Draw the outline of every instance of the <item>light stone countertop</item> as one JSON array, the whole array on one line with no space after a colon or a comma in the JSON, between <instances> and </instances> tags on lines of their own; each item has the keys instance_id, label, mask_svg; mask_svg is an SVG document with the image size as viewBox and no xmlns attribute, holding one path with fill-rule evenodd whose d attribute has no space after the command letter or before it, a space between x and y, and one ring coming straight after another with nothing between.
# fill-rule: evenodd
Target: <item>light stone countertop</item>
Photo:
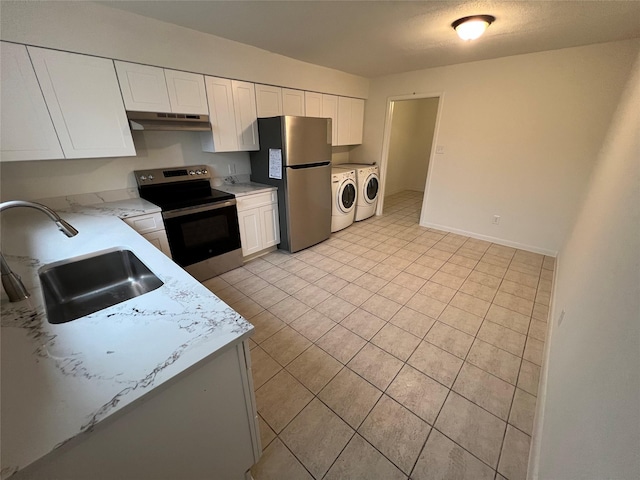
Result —
<instances>
[{"instance_id":1,"label":"light stone countertop","mask_svg":"<svg viewBox=\"0 0 640 480\"><path fill-rule=\"evenodd\" d=\"M2 421L2 480L43 457L83 432L90 432L96 424L108 418L196 364L249 337L253 326L113 214L123 217L152 212L155 206L139 199L121 199L99 205L71 205L68 209L75 213L59 213L81 233L72 238L66 238L42 212L24 208L9 209L2 213L2 249L10 266L23 280L32 295L28 300L10 304L3 290L0 305L1 309ZM71 322L55 325L47 322L37 271L42 266L60 260L105 250L114 247L124 247L130 250L165 283L158 289Z\"/></svg>"},{"instance_id":2,"label":"light stone countertop","mask_svg":"<svg viewBox=\"0 0 640 480\"><path fill-rule=\"evenodd\" d=\"M229 193L233 194L237 197L260 193L277 190L277 187L258 183L254 182L249 182L247 183L242 183L230 184L226 183L222 185L212 187L215 189Z\"/></svg>"}]
</instances>

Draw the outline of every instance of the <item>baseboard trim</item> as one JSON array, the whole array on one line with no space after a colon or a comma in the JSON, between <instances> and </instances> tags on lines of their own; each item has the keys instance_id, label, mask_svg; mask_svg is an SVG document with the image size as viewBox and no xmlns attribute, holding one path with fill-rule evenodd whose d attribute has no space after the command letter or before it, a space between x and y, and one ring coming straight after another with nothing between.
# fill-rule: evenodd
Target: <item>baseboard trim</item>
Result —
<instances>
[{"instance_id":1,"label":"baseboard trim","mask_svg":"<svg viewBox=\"0 0 640 480\"><path fill-rule=\"evenodd\" d=\"M554 250L550 250L507 240L495 237L484 235L455 228L444 225L435 224L430 222L420 222L420 226L432 228L466 236L477 239L487 241L501 245L515 248L545 255L553 257L557 256L558 252Z\"/></svg>"}]
</instances>

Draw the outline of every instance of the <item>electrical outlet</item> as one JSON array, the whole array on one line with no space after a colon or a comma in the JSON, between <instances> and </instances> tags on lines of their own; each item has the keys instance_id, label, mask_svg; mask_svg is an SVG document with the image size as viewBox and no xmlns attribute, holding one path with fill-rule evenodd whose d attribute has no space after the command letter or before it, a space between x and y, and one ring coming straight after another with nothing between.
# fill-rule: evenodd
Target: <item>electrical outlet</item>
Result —
<instances>
[{"instance_id":1,"label":"electrical outlet","mask_svg":"<svg viewBox=\"0 0 640 480\"><path fill-rule=\"evenodd\" d=\"M558 318L558 325L559 327L562 323L565 316L565 310L563 309L560 314Z\"/></svg>"},{"instance_id":2,"label":"electrical outlet","mask_svg":"<svg viewBox=\"0 0 640 480\"><path fill-rule=\"evenodd\" d=\"M500 223L500 218L502 218L498 215L494 215L493 217L492 224L497 225L501 224Z\"/></svg>"},{"instance_id":3,"label":"electrical outlet","mask_svg":"<svg viewBox=\"0 0 640 480\"><path fill-rule=\"evenodd\" d=\"M229 164L228 166L229 174L232 175L236 174L236 165L234 164Z\"/></svg>"},{"instance_id":4,"label":"electrical outlet","mask_svg":"<svg viewBox=\"0 0 640 480\"><path fill-rule=\"evenodd\" d=\"M436 154L444 154L445 152L445 147L441 145L437 145L436 148Z\"/></svg>"}]
</instances>

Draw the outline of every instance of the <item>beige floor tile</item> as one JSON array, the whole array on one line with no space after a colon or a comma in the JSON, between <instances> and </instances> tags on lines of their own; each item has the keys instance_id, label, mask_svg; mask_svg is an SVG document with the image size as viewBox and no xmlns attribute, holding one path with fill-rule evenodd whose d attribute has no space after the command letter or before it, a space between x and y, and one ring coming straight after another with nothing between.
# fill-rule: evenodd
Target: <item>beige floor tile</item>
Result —
<instances>
[{"instance_id":1,"label":"beige floor tile","mask_svg":"<svg viewBox=\"0 0 640 480\"><path fill-rule=\"evenodd\" d=\"M255 391L257 408L258 412L274 431L277 433L281 432L288 423L313 399L313 395L299 382L285 370L282 370L261 387Z\"/></svg>"},{"instance_id":2,"label":"beige floor tile","mask_svg":"<svg viewBox=\"0 0 640 480\"><path fill-rule=\"evenodd\" d=\"M297 319L290 324L290 326L311 341L315 342L337 324L324 315L317 311L312 309L303 314Z\"/></svg>"},{"instance_id":3,"label":"beige floor tile","mask_svg":"<svg viewBox=\"0 0 640 480\"><path fill-rule=\"evenodd\" d=\"M204 286L214 293L225 288L230 286L230 284L224 280L219 276L202 282L203 286Z\"/></svg>"},{"instance_id":4,"label":"beige floor tile","mask_svg":"<svg viewBox=\"0 0 640 480\"><path fill-rule=\"evenodd\" d=\"M492 302L495 304L519 313L526 316L531 316L533 308L533 302L499 290Z\"/></svg>"},{"instance_id":5,"label":"beige floor tile","mask_svg":"<svg viewBox=\"0 0 640 480\"><path fill-rule=\"evenodd\" d=\"M449 258L448 262L451 263L468 268L468 269L472 270L478 262L478 260L463 255L459 253L456 253Z\"/></svg>"},{"instance_id":6,"label":"beige floor tile","mask_svg":"<svg viewBox=\"0 0 640 480\"><path fill-rule=\"evenodd\" d=\"M487 249L487 253L499 256L510 259L514 256L516 249L511 247L508 247L500 245L493 244Z\"/></svg>"},{"instance_id":7,"label":"beige floor tile","mask_svg":"<svg viewBox=\"0 0 640 480\"><path fill-rule=\"evenodd\" d=\"M403 271L401 270L405 267L400 268L384 263L380 263L367 272L389 282L390 281ZM388 262L390 257L389 257L382 262ZM389 262L393 263L393 259Z\"/></svg>"},{"instance_id":8,"label":"beige floor tile","mask_svg":"<svg viewBox=\"0 0 640 480\"><path fill-rule=\"evenodd\" d=\"M268 425L260 415L258 415L258 425L260 436L261 444L263 452L268 446L276 437L275 433Z\"/></svg>"},{"instance_id":9,"label":"beige floor tile","mask_svg":"<svg viewBox=\"0 0 640 480\"><path fill-rule=\"evenodd\" d=\"M221 279L232 285L253 275L252 272L243 267L235 269L220 275Z\"/></svg>"},{"instance_id":10,"label":"beige floor tile","mask_svg":"<svg viewBox=\"0 0 640 480\"><path fill-rule=\"evenodd\" d=\"M234 287L230 286L216 292L216 296L228 304L236 303L241 300L248 297Z\"/></svg>"},{"instance_id":11,"label":"beige floor tile","mask_svg":"<svg viewBox=\"0 0 640 480\"><path fill-rule=\"evenodd\" d=\"M421 340L421 339L393 325L388 323L371 339L372 343L405 362L413 352Z\"/></svg>"},{"instance_id":12,"label":"beige floor tile","mask_svg":"<svg viewBox=\"0 0 640 480\"><path fill-rule=\"evenodd\" d=\"M455 393L451 391L436 422L435 428L495 469L497 465L505 429L506 423L483 409Z\"/></svg>"},{"instance_id":13,"label":"beige floor tile","mask_svg":"<svg viewBox=\"0 0 640 480\"><path fill-rule=\"evenodd\" d=\"M440 302L447 303L452 299L456 292L456 290L434 282L429 281L417 292L421 294L440 301Z\"/></svg>"},{"instance_id":14,"label":"beige floor tile","mask_svg":"<svg viewBox=\"0 0 640 480\"><path fill-rule=\"evenodd\" d=\"M311 284L296 292L293 296L310 307L314 307L331 296L331 293L321 288L316 285Z\"/></svg>"},{"instance_id":15,"label":"beige floor tile","mask_svg":"<svg viewBox=\"0 0 640 480\"><path fill-rule=\"evenodd\" d=\"M315 399L280 433L280 438L284 443L310 472L316 478L322 478L347 444L355 432L342 420L319 400Z\"/></svg>"},{"instance_id":16,"label":"beige floor tile","mask_svg":"<svg viewBox=\"0 0 640 480\"><path fill-rule=\"evenodd\" d=\"M307 388L313 393L316 394L341 370L342 364L318 347L314 345L312 345L286 367L288 372L290 373Z\"/></svg>"},{"instance_id":17,"label":"beige floor tile","mask_svg":"<svg viewBox=\"0 0 640 480\"><path fill-rule=\"evenodd\" d=\"M539 320L546 323L548 322L549 308L548 306L537 303L535 303L533 309L532 318Z\"/></svg>"},{"instance_id":18,"label":"beige floor tile","mask_svg":"<svg viewBox=\"0 0 640 480\"><path fill-rule=\"evenodd\" d=\"M527 340L523 358L539 366L542 366L544 351L544 342L528 336Z\"/></svg>"},{"instance_id":19,"label":"beige floor tile","mask_svg":"<svg viewBox=\"0 0 640 480\"><path fill-rule=\"evenodd\" d=\"M529 275L539 277L541 269L540 265L539 267L534 267L525 263L518 262L514 259L509 266L509 270L515 271Z\"/></svg>"},{"instance_id":20,"label":"beige floor tile","mask_svg":"<svg viewBox=\"0 0 640 480\"><path fill-rule=\"evenodd\" d=\"M459 358L427 342L423 341L409 359L407 363L415 368L446 386L451 387L462 365L463 361Z\"/></svg>"},{"instance_id":21,"label":"beige floor tile","mask_svg":"<svg viewBox=\"0 0 640 480\"><path fill-rule=\"evenodd\" d=\"M316 344L339 361L344 364L348 363L355 355L366 343L364 339L340 325L336 325L335 327L319 339Z\"/></svg>"},{"instance_id":22,"label":"beige floor tile","mask_svg":"<svg viewBox=\"0 0 640 480\"><path fill-rule=\"evenodd\" d=\"M284 367L312 344L309 340L289 326L286 326L260 344L263 349L274 359Z\"/></svg>"},{"instance_id":23,"label":"beige floor tile","mask_svg":"<svg viewBox=\"0 0 640 480\"><path fill-rule=\"evenodd\" d=\"M255 273L256 275L268 282L273 284L277 281L287 277L291 275L289 272L276 266L272 266L272 267L263 271Z\"/></svg>"},{"instance_id":24,"label":"beige floor tile","mask_svg":"<svg viewBox=\"0 0 640 480\"><path fill-rule=\"evenodd\" d=\"M324 271L316 267L310 265L303 269L295 273L297 276L311 283L315 283L315 282L328 274Z\"/></svg>"},{"instance_id":25,"label":"beige floor tile","mask_svg":"<svg viewBox=\"0 0 640 480\"><path fill-rule=\"evenodd\" d=\"M254 480L313 480L313 478L289 450L279 439L275 439L264 451L258 463L251 468L251 474Z\"/></svg>"},{"instance_id":26,"label":"beige floor tile","mask_svg":"<svg viewBox=\"0 0 640 480\"><path fill-rule=\"evenodd\" d=\"M386 323L385 321L375 315L360 308L357 308L339 324L352 331L366 340L370 340Z\"/></svg>"},{"instance_id":27,"label":"beige floor tile","mask_svg":"<svg viewBox=\"0 0 640 480\"><path fill-rule=\"evenodd\" d=\"M348 282L342 279L331 274L328 274L315 282L314 284L327 291L334 294L341 290L343 288L350 284Z\"/></svg>"},{"instance_id":28,"label":"beige floor tile","mask_svg":"<svg viewBox=\"0 0 640 480\"><path fill-rule=\"evenodd\" d=\"M380 244L373 246L372 249L367 252L366 252L361 255L363 258L371 260L377 263L381 262L382 261L388 257L390 255L374 249Z\"/></svg>"},{"instance_id":29,"label":"beige floor tile","mask_svg":"<svg viewBox=\"0 0 640 480\"><path fill-rule=\"evenodd\" d=\"M436 320L432 318L407 307L402 307L391 319L389 322L418 337L423 338L427 333Z\"/></svg>"},{"instance_id":30,"label":"beige floor tile","mask_svg":"<svg viewBox=\"0 0 640 480\"><path fill-rule=\"evenodd\" d=\"M424 339L429 342L458 357L464 359L472 345L474 337L441 322L436 322Z\"/></svg>"},{"instance_id":31,"label":"beige floor tile","mask_svg":"<svg viewBox=\"0 0 640 480\"><path fill-rule=\"evenodd\" d=\"M434 245L435 246L426 253L436 258L443 260L448 260L452 255L459 247L458 245L454 245L447 243L444 241L444 239Z\"/></svg>"},{"instance_id":32,"label":"beige floor tile","mask_svg":"<svg viewBox=\"0 0 640 480\"><path fill-rule=\"evenodd\" d=\"M289 272L288 276L274 282L272 284L279 288L285 292L291 295L295 293L309 285L311 285L307 281L290 273Z\"/></svg>"},{"instance_id":33,"label":"beige floor tile","mask_svg":"<svg viewBox=\"0 0 640 480\"><path fill-rule=\"evenodd\" d=\"M262 306L267 309L273 305L277 303L286 298L288 294L282 290L278 288L273 285L270 285L252 294L251 297L254 301Z\"/></svg>"},{"instance_id":34,"label":"beige floor tile","mask_svg":"<svg viewBox=\"0 0 640 480\"><path fill-rule=\"evenodd\" d=\"M377 316L386 321L393 317L400 309L402 306L401 304L377 294L374 294L359 307Z\"/></svg>"},{"instance_id":35,"label":"beige floor tile","mask_svg":"<svg viewBox=\"0 0 640 480\"><path fill-rule=\"evenodd\" d=\"M380 262L379 266L387 266L401 271L410 265L413 261L408 260L397 255L400 252L396 252L391 255L381 262Z\"/></svg>"},{"instance_id":36,"label":"beige floor tile","mask_svg":"<svg viewBox=\"0 0 640 480\"><path fill-rule=\"evenodd\" d=\"M508 424L499 464L498 471L510 480L526 480L527 476L527 470L530 446L530 437Z\"/></svg>"},{"instance_id":37,"label":"beige floor tile","mask_svg":"<svg viewBox=\"0 0 640 480\"><path fill-rule=\"evenodd\" d=\"M402 367L403 363L399 360L383 350L369 343L346 365L352 370L377 387L382 390L386 389Z\"/></svg>"},{"instance_id":38,"label":"beige floor tile","mask_svg":"<svg viewBox=\"0 0 640 480\"><path fill-rule=\"evenodd\" d=\"M511 259L490 254L491 253L485 253L482 258L482 261L496 266L503 267L508 267L511 261Z\"/></svg>"},{"instance_id":39,"label":"beige floor tile","mask_svg":"<svg viewBox=\"0 0 640 480\"><path fill-rule=\"evenodd\" d=\"M502 280L501 278L488 274L475 270L467 277L467 281L472 281L480 284L487 287L492 288L497 290Z\"/></svg>"},{"instance_id":40,"label":"beige floor tile","mask_svg":"<svg viewBox=\"0 0 640 480\"><path fill-rule=\"evenodd\" d=\"M407 260L412 263L423 254L419 253L412 250L408 249L406 244L403 248L395 253L394 256L402 258Z\"/></svg>"},{"instance_id":41,"label":"beige floor tile","mask_svg":"<svg viewBox=\"0 0 640 480\"><path fill-rule=\"evenodd\" d=\"M426 282L426 280L420 276L418 276L404 271L397 275L391 282L404 287L416 293Z\"/></svg>"},{"instance_id":42,"label":"beige floor tile","mask_svg":"<svg viewBox=\"0 0 640 480\"><path fill-rule=\"evenodd\" d=\"M357 285L351 283L346 286L337 292L336 291L336 295L345 300L351 303L356 306L359 306L374 294L370 291Z\"/></svg>"},{"instance_id":43,"label":"beige floor tile","mask_svg":"<svg viewBox=\"0 0 640 480\"><path fill-rule=\"evenodd\" d=\"M421 264L416 261L404 269L405 272L413 275L417 276L426 280L430 279L438 270Z\"/></svg>"},{"instance_id":44,"label":"beige floor tile","mask_svg":"<svg viewBox=\"0 0 640 480\"><path fill-rule=\"evenodd\" d=\"M446 259L440 259L436 258L429 254L429 250L425 254L418 258L415 262L417 264L437 271L446 263Z\"/></svg>"},{"instance_id":45,"label":"beige floor tile","mask_svg":"<svg viewBox=\"0 0 640 480\"><path fill-rule=\"evenodd\" d=\"M254 386L254 389L258 389L265 383L279 372L283 368L261 348L258 346L251 350L251 367Z\"/></svg>"},{"instance_id":46,"label":"beige floor tile","mask_svg":"<svg viewBox=\"0 0 640 480\"><path fill-rule=\"evenodd\" d=\"M483 252L477 251L467 247L465 243L454 255L458 255L467 258L473 261L474 265L483 257ZM469 268L474 268L472 267L469 266ZM467 266L469 265L465 265L463 266Z\"/></svg>"},{"instance_id":47,"label":"beige floor tile","mask_svg":"<svg viewBox=\"0 0 640 480\"><path fill-rule=\"evenodd\" d=\"M294 297L288 297L283 300L270 307L269 311L284 322L288 324L295 320L311 308Z\"/></svg>"},{"instance_id":48,"label":"beige floor tile","mask_svg":"<svg viewBox=\"0 0 640 480\"><path fill-rule=\"evenodd\" d=\"M522 334L526 335L529 329L530 317L508 309L492 303L485 317L485 319L508 328Z\"/></svg>"},{"instance_id":49,"label":"beige floor tile","mask_svg":"<svg viewBox=\"0 0 640 480\"><path fill-rule=\"evenodd\" d=\"M529 329L528 336L541 341L544 342L546 341L546 337L548 325L547 323L534 319L532 319Z\"/></svg>"},{"instance_id":50,"label":"beige floor tile","mask_svg":"<svg viewBox=\"0 0 640 480\"><path fill-rule=\"evenodd\" d=\"M407 307L434 318L438 318L438 317L446 307L445 303L430 297L417 293L406 303Z\"/></svg>"},{"instance_id":51,"label":"beige floor tile","mask_svg":"<svg viewBox=\"0 0 640 480\"><path fill-rule=\"evenodd\" d=\"M323 480L337 480L354 479L373 480L403 480L407 477L386 458L359 435L357 433L352 439L333 465Z\"/></svg>"},{"instance_id":52,"label":"beige floor tile","mask_svg":"<svg viewBox=\"0 0 640 480\"><path fill-rule=\"evenodd\" d=\"M438 320L475 337L484 319L473 314L451 305L448 305L438 318Z\"/></svg>"},{"instance_id":53,"label":"beige floor tile","mask_svg":"<svg viewBox=\"0 0 640 480\"><path fill-rule=\"evenodd\" d=\"M518 376L521 359L516 356L487 343L483 341L476 339L467 357L468 362L508 382L515 386Z\"/></svg>"},{"instance_id":54,"label":"beige floor tile","mask_svg":"<svg viewBox=\"0 0 640 480\"><path fill-rule=\"evenodd\" d=\"M538 387L540 375L540 367L526 360L523 360L518 379L517 386L532 395L537 396L538 392Z\"/></svg>"},{"instance_id":55,"label":"beige floor tile","mask_svg":"<svg viewBox=\"0 0 640 480\"><path fill-rule=\"evenodd\" d=\"M391 397L430 424L434 423L439 412L447 396L449 390L439 383L408 365L405 365L388 388L386 392Z\"/></svg>"},{"instance_id":56,"label":"beige floor tile","mask_svg":"<svg viewBox=\"0 0 640 480\"><path fill-rule=\"evenodd\" d=\"M369 273L365 273L352 283L367 290L373 293L379 292L384 286L388 284L388 281L376 276Z\"/></svg>"},{"instance_id":57,"label":"beige floor tile","mask_svg":"<svg viewBox=\"0 0 640 480\"><path fill-rule=\"evenodd\" d=\"M507 280L524 285L531 288L537 288L537 286L539 279L536 275L532 275L527 273L520 272L515 270L510 270L506 272L504 277L506 281Z\"/></svg>"},{"instance_id":58,"label":"beige floor tile","mask_svg":"<svg viewBox=\"0 0 640 480\"><path fill-rule=\"evenodd\" d=\"M251 275L251 276L235 284L234 283L234 287L246 295L250 296L256 292L268 286L270 284L261 278L255 275Z\"/></svg>"},{"instance_id":59,"label":"beige floor tile","mask_svg":"<svg viewBox=\"0 0 640 480\"><path fill-rule=\"evenodd\" d=\"M493 480L494 472L491 468L482 462L436 430L433 429L411 475L413 480Z\"/></svg>"},{"instance_id":60,"label":"beige floor tile","mask_svg":"<svg viewBox=\"0 0 640 480\"><path fill-rule=\"evenodd\" d=\"M464 279L466 279L470 273L471 273L472 269L453 263L449 261L440 268L440 272L448 273L448 274Z\"/></svg>"},{"instance_id":61,"label":"beige floor tile","mask_svg":"<svg viewBox=\"0 0 640 480\"><path fill-rule=\"evenodd\" d=\"M465 279L445 272L440 269L437 273L432 276L430 280L434 282L457 290L461 287Z\"/></svg>"},{"instance_id":62,"label":"beige floor tile","mask_svg":"<svg viewBox=\"0 0 640 480\"><path fill-rule=\"evenodd\" d=\"M316 306L314 309L336 322L340 322L353 311L354 311L356 307L350 303L334 295L333 295L328 298Z\"/></svg>"},{"instance_id":63,"label":"beige floor tile","mask_svg":"<svg viewBox=\"0 0 640 480\"><path fill-rule=\"evenodd\" d=\"M249 298L243 298L237 302L230 304L230 306L248 320L252 318L263 311L264 311L264 308Z\"/></svg>"},{"instance_id":64,"label":"beige floor tile","mask_svg":"<svg viewBox=\"0 0 640 480\"><path fill-rule=\"evenodd\" d=\"M481 260L474 268L474 272L475 271L491 275L500 279L503 278L506 272L506 267L496 266Z\"/></svg>"},{"instance_id":65,"label":"beige floor tile","mask_svg":"<svg viewBox=\"0 0 640 480\"><path fill-rule=\"evenodd\" d=\"M526 340L526 336L503 326L489 321L484 321L477 335L478 338L484 341L518 356L522 356L524 349Z\"/></svg>"},{"instance_id":66,"label":"beige floor tile","mask_svg":"<svg viewBox=\"0 0 640 480\"><path fill-rule=\"evenodd\" d=\"M348 368L343 368L322 390L317 396L354 429L357 429L374 406L383 393L378 389Z\"/></svg>"},{"instance_id":67,"label":"beige floor tile","mask_svg":"<svg viewBox=\"0 0 640 480\"><path fill-rule=\"evenodd\" d=\"M532 435L535 413L536 401L536 397L516 387L512 408L510 414L508 423L516 427L529 435Z\"/></svg>"},{"instance_id":68,"label":"beige floor tile","mask_svg":"<svg viewBox=\"0 0 640 480\"><path fill-rule=\"evenodd\" d=\"M265 310L251 319L250 322L255 328L252 336L252 340L259 344L286 326L287 325L270 312Z\"/></svg>"},{"instance_id":69,"label":"beige floor tile","mask_svg":"<svg viewBox=\"0 0 640 480\"><path fill-rule=\"evenodd\" d=\"M487 410L502 419L507 421L515 388L514 386L470 364L465 362L453 386L453 390L467 399Z\"/></svg>"},{"instance_id":70,"label":"beige floor tile","mask_svg":"<svg viewBox=\"0 0 640 480\"><path fill-rule=\"evenodd\" d=\"M519 297L524 298L530 301L534 300L536 296L536 288L530 287L526 285L518 283L508 280L503 280L499 290Z\"/></svg>"},{"instance_id":71,"label":"beige floor tile","mask_svg":"<svg viewBox=\"0 0 640 480\"><path fill-rule=\"evenodd\" d=\"M403 305L411 299L416 292L395 283L390 282L381 288L377 293L382 296Z\"/></svg>"},{"instance_id":72,"label":"beige floor tile","mask_svg":"<svg viewBox=\"0 0 640 480\"><path fill-rule=\"evenodd\" d=\"M362 436L388 458L405 473L409 474L431 429L429 425L414 414L384 394L368 416L358 431Z\"/></svg>"},{"instance_id":73,"label":"beige floor tile","mask_svg":"<svg viewBox=\"0 0 640 480\"><path fill-rule=\"evenodd\" d=\"M480 317L484 318L489 308L490 303L479 298L461 292L457 292L449 303L450 305L461 309Z\"/></svg>"},{"instance_id":74,"label":"beige floor tile","mask_svg":"<svg viewBox=\"0 0 640 480\"><path fill-rule=\"evenodd\" d=\"M352 282L365 273L363 271L353 267L349 265L344 265L339 268L333 271L332 270L332 274L349 282Z\"/></svg>"},{"instance_id":75,"label":"beige floor tile","mask_svg":"<svg viewBox=\"0 0 640 480\"><path fill-rule=\"evenodd\" d=\"M472 296L491 303L497 291L497 288L491 287L486 286L474 281L467 279L462 286L459 291Z\"/></svg>"},{"instance_id":76,"label":"beige floor tile","mask_svg":"<svg viewBox=\"0 0 640 480\"><path fill-rule=\"evenodd\" d=\"M535 302L544 305L548 306L550 305L550 301L551 293L549 292L538 291L535 298Z\"/></svg>"}]
</instances>

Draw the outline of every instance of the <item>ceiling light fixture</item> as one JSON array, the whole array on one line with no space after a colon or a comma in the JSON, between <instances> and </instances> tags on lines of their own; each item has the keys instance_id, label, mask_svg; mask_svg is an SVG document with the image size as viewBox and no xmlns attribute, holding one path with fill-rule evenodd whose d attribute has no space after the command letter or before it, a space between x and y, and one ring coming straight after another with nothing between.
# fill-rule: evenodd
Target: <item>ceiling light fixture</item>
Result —
<instances>
[{"instance_id":1,"label":"ceiling light fixture","mask_svg":"<svg viewBox=\"0 0 640 480\"><path fill-rule=\"evenodd\" d=\"M478 38L482 35L489 25L495 21L495 17L490 15L476 15L472 16L464 17L454 21L451 25L462 40L473 40Z\"/></svg>"}]
</instances>

